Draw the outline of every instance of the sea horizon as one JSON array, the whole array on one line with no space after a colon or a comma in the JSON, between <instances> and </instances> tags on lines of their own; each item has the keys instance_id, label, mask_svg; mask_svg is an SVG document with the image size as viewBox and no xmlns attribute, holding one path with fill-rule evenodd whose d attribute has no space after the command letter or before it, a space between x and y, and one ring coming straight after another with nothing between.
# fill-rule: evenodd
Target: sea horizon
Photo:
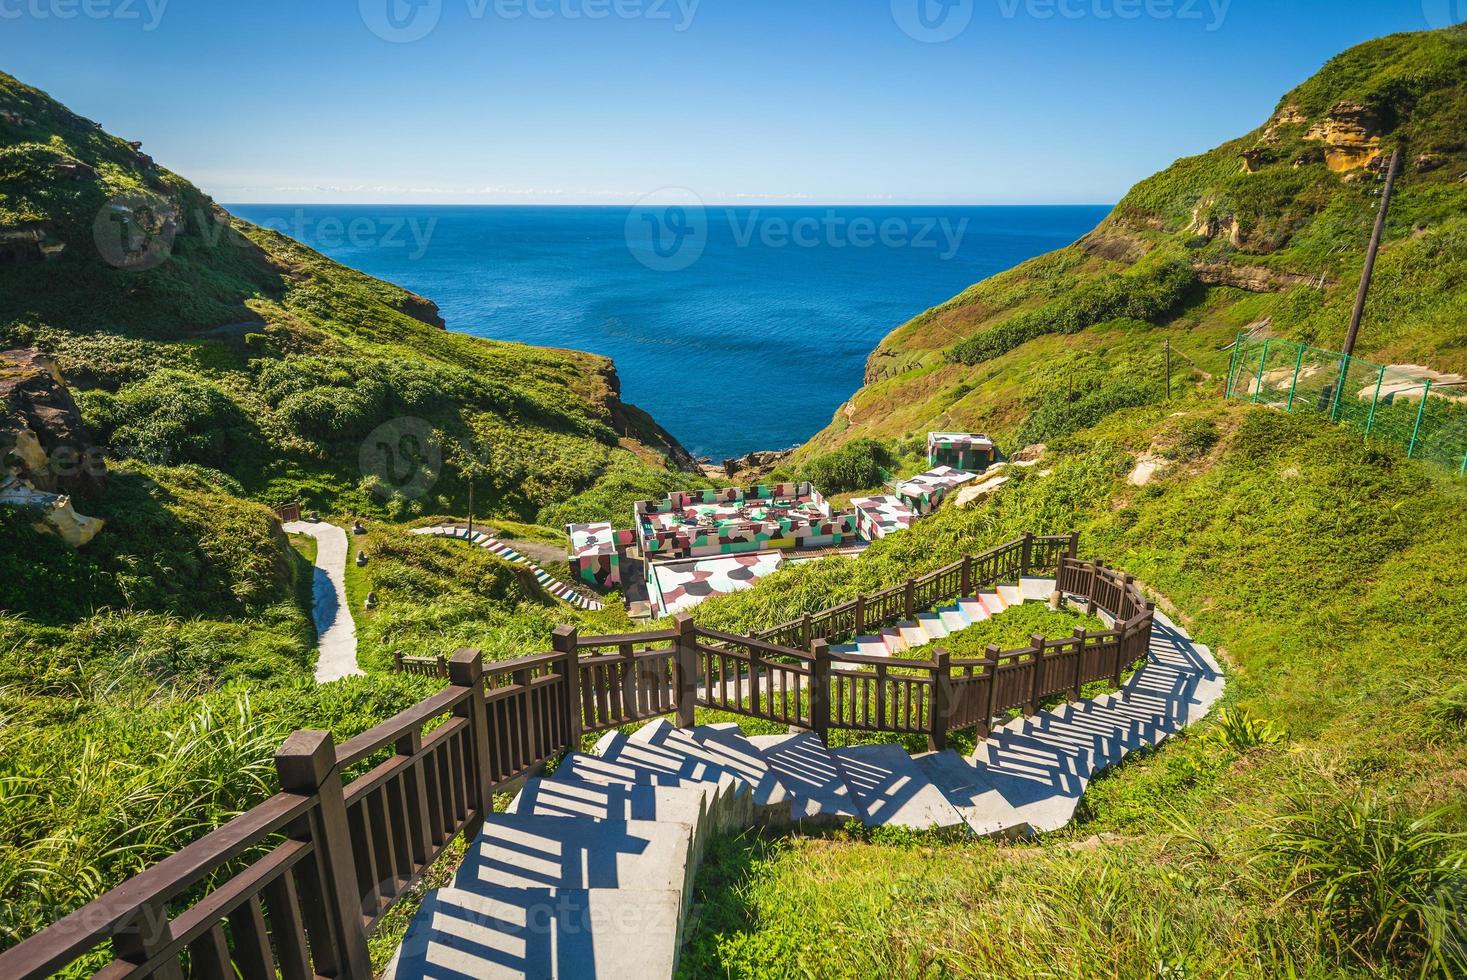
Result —
<instances>
[{"instance_id":1,"label":"sea horizon","mask_svg":"<svg viewBox=\"0 0 1467 980\"><path fill-rule=\"evenodd\" d=\"M718 461L754 451L788 449L812 438L863 383L866 359L883 337L915 316L991 276L1079 239L1109 213L1113 205L706 204L676 196L653 204L224 204L233 214L291 236L335 260L435 301L449 329L475 336L586 351L615 361L624 400L648 412L696 456Z\"/></svg>"}]
</instances>

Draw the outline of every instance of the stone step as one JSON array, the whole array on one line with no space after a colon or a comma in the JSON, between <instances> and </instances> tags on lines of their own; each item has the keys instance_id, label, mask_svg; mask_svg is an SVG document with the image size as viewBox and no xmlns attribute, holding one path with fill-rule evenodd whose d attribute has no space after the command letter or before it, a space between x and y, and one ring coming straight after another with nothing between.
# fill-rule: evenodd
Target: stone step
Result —
<instances>
[{"instance_id":1,"label":"stone step","mask_svg":"<svg viewBox=\"0 0 1467 980\"><path fill-rule=\"evenodd\" d=\"M965 629L972 624L957 606L939 608L938 613L946 630L951 634Z\"/></svg>"},{"instance_id":2,"label":"stone step","mask_svg":"<svg viewBox=\"0 0 1467 980\"><path fill-rule=\"evenodd\" d=\"M499 813L490 815L469 848L452 882L455 888L472 892L487 888L557 889L634 889L683 893L692 886L693 825L677 821L611 820Z\"/></svg>"},{"instance_id":3,"label":"stone step","mask_svg":"<svg viewBox=\"0 0 1467 980\"><path fill-rule=\"evenodd\" d=\"M883 637L875 635L865 635L857 638L856 643L860 655L873 656L890 656L891 652L887 646Z\"/></svg>"},{"instance_id":4,"label":"stone step","mask_svg":"<svg viewBox=\"0 0 1467 980\"><path fill-rule=\"evenodd\" d=\"M700 766L713 767L728 773L747 784L752 792L755 808L771 820L786 821L790 820L792 798L757 747L748 741L735 726L704 726L688 730L678 729L665 719L659 719L644 726L604 758L665 767L675 774L694 772Z\"/></svg>"},{"instance_id":5,"label":"stone step","mask_svg":"<svg viewBox=\"0 0 1467 980\"><path fill-rule=\"evenodd\" d=\"M866 826L897 826L920 830L966 827L966 821L899 744L874 744L835 749L831 752L862 814Z\"/></svg>"},{"instance_id":6,"label":"stone step","mask_svg":"<svg viewBox=\"0 0 1467 980\"><path fill-rule=\"evenodd\" d=\"M957 607L972 625L990 619L992 614L986 605L977 598L965 597L957 600Z\"/></svg>"},{"instance_id":7,"label":"stone step","mask_svg":"<svg viewBox=\"0 0 1467 980\"><path fill-rule=\"evenodd\" d=\"M862 815L835 759L829 750L813 732L793 734L749 737L749 742L759 749L769 766L792 796L792 816L795 821L824 825L838 826L852 819L861 819Z\"/></svg>"},{"instance_id":8,"label":"stone step","mask_svg":"<svg viewBox=\"0 0 1467 980\"><path fill-rule=\"evenodd\" d=\"M976 835L983 837L1002 837L1007 838L1027 836L1030 830L1022 817L983 777L978 768L951 750L915 756L914 760L925 776L943 795Z\"/></svg>"},{"instance_id":9,"label":"stone step","mask_svg":"<svg viewBox=\"0 0 1467 980\"><path fill-rule=\"evenodd\" d=\"M975 598L981 603L990 617L997 615L1007 608L1007 604L997 590L979 590Z\"/></svg>"},{"instance_id":10,"label":"stone step","mask_svg":"<svg viewBox=\"0 0 1467 980\"><path fill-rule=\"evenodd\" d=\"M549 781L553 783L590 783L604 786L649 787L658 790L683 790L701 795L708 825L714 829L730 830L751 825L755 818L753 794L747 783L731 773L722 771L714 781L697 778L681 778L662 771L577 753L564 758Z\"/></svg>"},{"instance_id":11,"label":"stone step","mask_svg":"<svg viewBox=\"0 0 1467 980\"><path fill-rule=\"evenodd\" d=\"M1057 584L1055 579L1051 578L1031 577L1027 576L1020 579L1019 588L1024 601L1034 601L1047 602L1051 599Z\"/></svg>"},{"instance_id":12,"label":"stone step","mask_svg":"<svg viewBox=\"0 0 1467 980\"><path fill-rule=\"evenodd\" d=\"M917 623L926 634L928 642L946 637L950 632L947 628L941 616L937 613L919 613L916 617Z\"/></svg>"},{"instance_id":13,"label":"stone step","mask_svg":"<svg viewBox=\"0 0 1467 980\"><path fill-rule=\"evenodd\" d=\"M996 589L997 593L1004 602L1006 607L1010 607L1020 605L1025 601L1020 587L1016 585L1007 585L1001 584Z\"/></svg>"},{"instance_id":14,"label":"stone step","mask_svg":"<svg viewBox=\"0 0 1467 980\"><path fill-rule=\"evenodd\" d=\"M889 655L895 655L905 651L909 647L902 632L897 627L886 627L879 632Z\"/></svg>"},{"instance_id":15,"label":"stone step","mask_svg":"<svg viewBox=\"0 0 1467 980\"><path fill-rule=\"evenodd\" d=\"M907 650L919 648L928 644L931 638L919 623L915 621L899 622L896 627L900 634Z\"/></svg>"},{"instance_id":16,"label":"stone step","mask_svg":"<svg viewBox=\"0 0 1467 980\"><path fill-rule=\"evenodd\" d=\"M599 977L660 978L675 975L681 939L682 897L677 891L639 890L633 888L570 890L484 888L476 890L444 888L428 892L383 980L443 980L447 978L565 980Z\"/></svg>"}]
</instances>

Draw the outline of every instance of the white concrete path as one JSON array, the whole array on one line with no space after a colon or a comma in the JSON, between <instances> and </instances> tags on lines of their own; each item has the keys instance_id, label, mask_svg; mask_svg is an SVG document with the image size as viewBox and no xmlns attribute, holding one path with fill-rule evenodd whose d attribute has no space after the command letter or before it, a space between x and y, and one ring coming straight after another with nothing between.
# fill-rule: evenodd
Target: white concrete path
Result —
<instances>
[{"instance_id":1,"label":"white concrete path","mask_svg":"<svg viewBox=\"0 0 1467 980\"><path fill-rule=\"evenodd\" d=\"M358 665L356 632L345 590L345 571L349 550L349 539L345 530L334 525L301 521L284 524L286 533L306 535L316 539L317 549L313 587L313 617L318 638L319 655L314 676L319 684L363 673Z\"/></svg>"},{"instance_id":2,"label":"white concrete path","mask_svg":"<svg viewBox=\"0 0 1467 980\"><path fill-rule=\"evenodd\" d=\"M757 825L830 825L858 819L869 826L896 826L1008 837L1058 830L1070 821L1089 780L1136 749L1157 743L1204 716L1223 692L1223 676L1211 653L1158 612L1147 662L1119 692L1001 724L967 760L953 751L909 756L899 745L887 743L830 750L811 733L747 738L731 723L679 730L661 718L628 735L609 731L590 754L573 753L562 760L552 777L530 780L506 813L489 820L451 886L428 894L386 974L387 980L494 978L628 978L654 980L674 976L696 872L710 834ZM1034 579L987 597L998 608L1051 594L1055 582Z\"/></svg>"}]
</instances>

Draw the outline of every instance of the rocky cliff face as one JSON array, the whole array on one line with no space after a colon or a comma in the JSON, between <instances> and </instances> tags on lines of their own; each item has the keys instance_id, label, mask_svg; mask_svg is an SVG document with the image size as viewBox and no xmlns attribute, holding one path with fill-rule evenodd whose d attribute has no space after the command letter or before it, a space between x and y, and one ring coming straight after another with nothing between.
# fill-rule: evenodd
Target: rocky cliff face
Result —
<instances>
[{"instance_id":1,"label":"rocky cliff face","mask_svg":"<svg viewBox=\"0 0 1467 980\"><path fill-rule=\"evenodd\" d=\"M77 514L71 504L72 494L97 498L106 488L106 467L100 450L92 444L76 405L51 360L36 350L0 352L0 506L19 508L35 515L37 528L57 534L74 546L86 545L102 528L104 522Z\"/></svg>"}]
</instances>

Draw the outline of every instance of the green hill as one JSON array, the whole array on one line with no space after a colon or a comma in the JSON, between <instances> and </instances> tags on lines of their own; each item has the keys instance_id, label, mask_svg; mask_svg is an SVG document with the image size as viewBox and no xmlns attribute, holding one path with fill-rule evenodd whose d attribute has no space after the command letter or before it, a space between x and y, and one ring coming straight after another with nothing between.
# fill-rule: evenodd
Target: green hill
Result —
<instances>
[{"instance_id":1,"label":"green hill","mask_svg":"<svg viewBox=\"0 0 1467 980\"><path fill-rule=\"evenodd\" d=\"M985 281L893 331L870 356L865 384L805 450L806 456L860 437L893 439L934 429L988 430L1008 447L1052 439L1096 421L1117 408L1158 402L1165 392L1164 343L1171 341L1177 372L1174 383L1219 386L1228 369L1227 347L1241 329L1336 349L1343 343L1381 188L1376 173L1394 148L1404 149L1404 163L1357 354L1384 363L1416 363L1449 372L1467 366L1467 191L1467 30L1467 24L1444 31L1386 37L1346 51L1286 96L1261 128L1200 156L1184 159L1133 188L1098 228L1074 244Z\"/></svg>"},{"instance_id":2,"label":"green hill","mask_svg":"<svg viewBox=\"0 0 1467 980\"><path fill-rule=\"evenodd\" d=\"M466 512L465 466L472 468L477 514L516 528L545 514L553 527L521 529L563 548L563 520L623 516L635 499L702 482L685 450L645 413L621 401L615 370L606 358L449 334L430 301L348 269L282 236L233 218L187 181L34 89L0 73L0 350L37 347L54 358L95 440L112 457L105 491L77 496L76 510L108 520L104 532L80 551L33 529L28 515L0 507L0 888L12 911L0 926L4 946L260 800L272 781L271 754L293 727L327 728L346 738L423 698L433 685L389 673L393 650L431 656L470 643L499 658L547 647L554 626L573 618L587 629L626 630L624 614L577 614L550 601L528 573L474 548L413 538L399 520ZM337 519L368 518L370 563L349 581L366 676L318 687L313 680L310 545L293 549L267 505L298 500ZM376 610L362 609L367 591L377 592Z\"/></svg>"}]
</instances>

